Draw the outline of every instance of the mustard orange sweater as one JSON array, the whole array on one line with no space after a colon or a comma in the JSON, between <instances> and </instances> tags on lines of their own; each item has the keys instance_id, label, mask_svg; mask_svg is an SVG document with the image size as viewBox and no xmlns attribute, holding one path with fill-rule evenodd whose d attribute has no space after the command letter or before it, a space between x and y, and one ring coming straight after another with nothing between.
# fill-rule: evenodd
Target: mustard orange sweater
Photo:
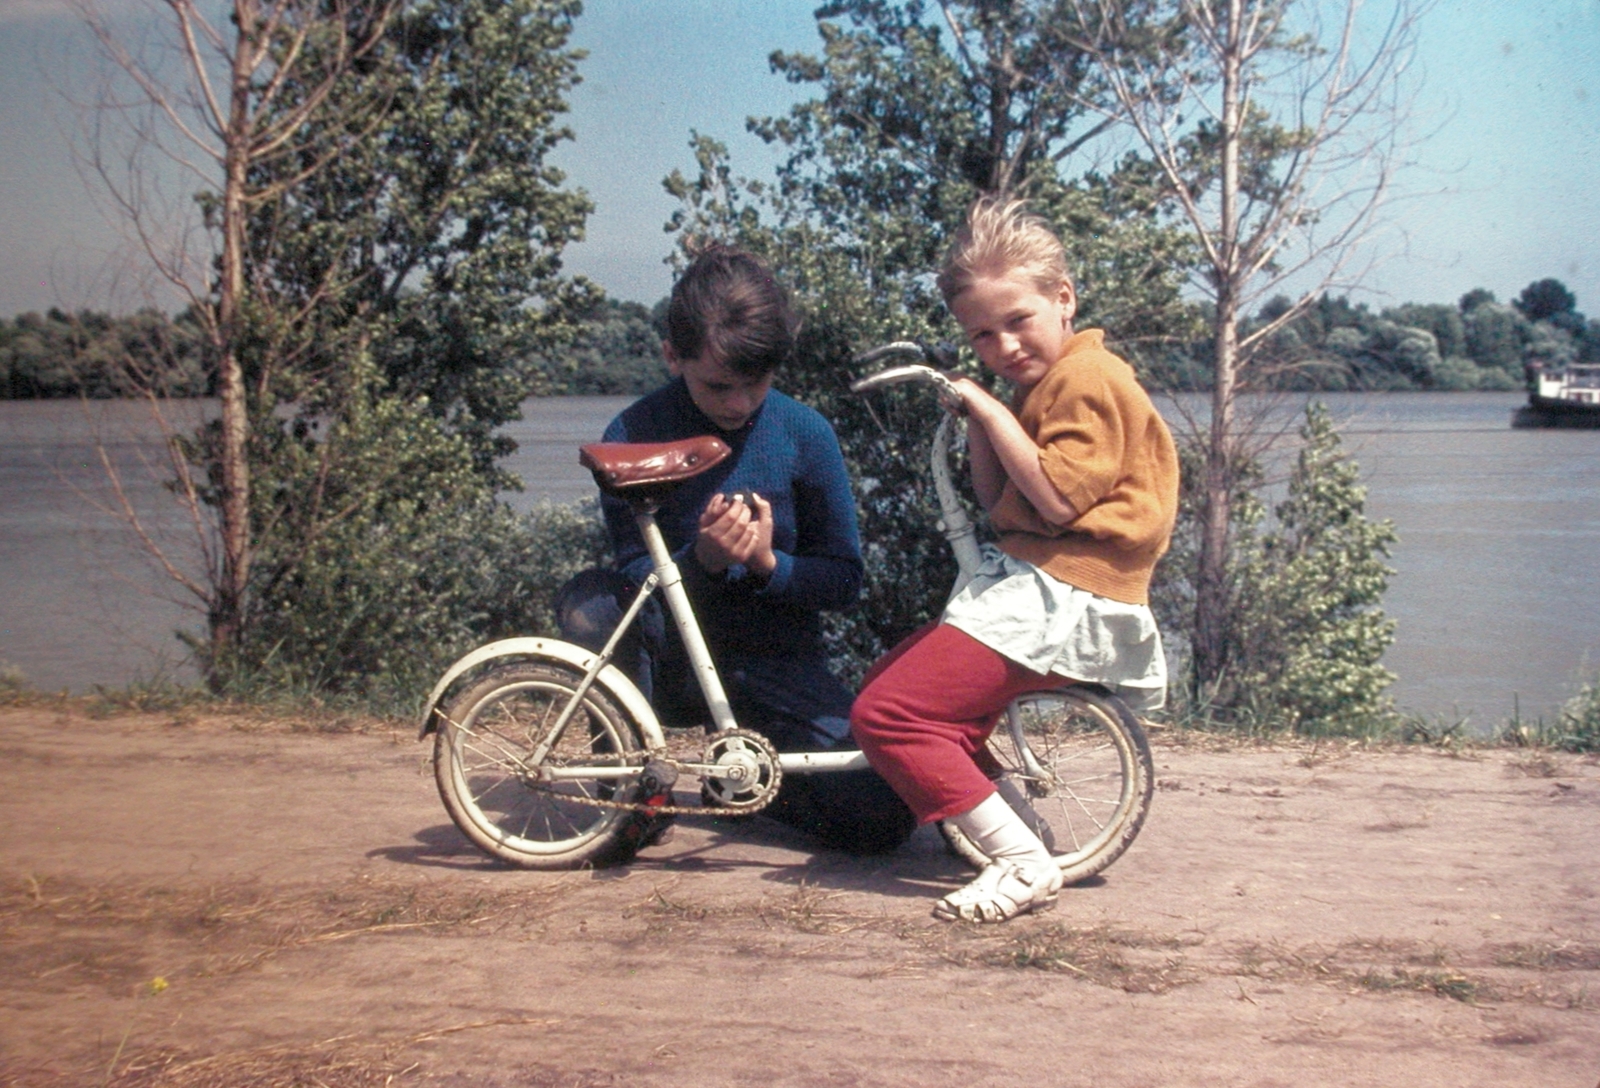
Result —
<instances>
[{"instance_id":1,"label":"mustard orange sweater","mask_svg":"<svg viewBox=\"0 0 1600 1088\"><path fill-rule=\"evenodd\" d=\"M1103 331L1086 329L1070 338L1060 359L1014 409L1023 428L1039 447L1042 471L1080 516L1065 528L1047 523L1009 480L990 514L1003 552L1036 565L1059 580L1111 600L1147 605L1149 584L1156 562L1167 550L1176 515L1179 473L1175 445L1165 424L1126 362L1103 348Z\"/></svg>"}]
</instances>

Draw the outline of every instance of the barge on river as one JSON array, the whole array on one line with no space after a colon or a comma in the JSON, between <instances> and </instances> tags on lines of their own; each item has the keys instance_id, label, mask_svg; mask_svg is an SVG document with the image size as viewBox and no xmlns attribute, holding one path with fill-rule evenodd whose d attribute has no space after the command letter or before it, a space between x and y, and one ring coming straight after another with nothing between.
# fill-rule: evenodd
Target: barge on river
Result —
<instances>
[{"instance_id":1,"label":"barge on river","mask_svg":"<svg viewBox=\"0 0 1600 1088\"><path fill-rule=\"evenodd\" d=\"M1541 368L1531 368L1529 404L1514 411L1512 419L1512 427L1555 427L1600 428L1600 364L1573 364L1548 370Z\"/></svg>"}]
</instances>

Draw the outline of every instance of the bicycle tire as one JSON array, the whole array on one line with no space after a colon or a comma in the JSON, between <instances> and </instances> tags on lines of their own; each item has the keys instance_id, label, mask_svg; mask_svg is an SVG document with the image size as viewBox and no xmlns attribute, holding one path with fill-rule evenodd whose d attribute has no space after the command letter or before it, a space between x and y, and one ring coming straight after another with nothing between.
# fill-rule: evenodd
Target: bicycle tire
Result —
<instances>
[{"instance_id":1,"label":"bicycle tire","mask_svg":"<svg viewBox=\"0 0 1600 1088\"><path fill-rule=\"evenodd\" d=\"M600 778L537 782L525 762L577 688L583 674L564 662L540 660L503 665L489 671L447 703L435 740L434 767L439 794L454 823L476 847L500 861L531 869L568 869L626 863L641 845L640 818L630 810L585 804L583 800L613 800L637 789L637 776L619 780ZM637 723L601 689L593 686L540 766L547 769L611 754L625 762L643 747Z\"/></svg>"},{"instance_id":2,"label":"bicycle tire","mask_svg":"<svg viewBox=\"0 0 1600 1088\"><path fill-rule=\"evenodd\" d=\"M1147 737L1135 716L1120 699L1083 687L1023 694L1011 703L988 746L1004 770L996 788L1051 848L1069 886L1102 872L1125 852L1141 830L1154 792L1153 764ZM943 821L939 827L952 852L980 870L991 860L952 823ZM1024 747L1042 774L1031 773Z\"/></svg>"}]
</instances>

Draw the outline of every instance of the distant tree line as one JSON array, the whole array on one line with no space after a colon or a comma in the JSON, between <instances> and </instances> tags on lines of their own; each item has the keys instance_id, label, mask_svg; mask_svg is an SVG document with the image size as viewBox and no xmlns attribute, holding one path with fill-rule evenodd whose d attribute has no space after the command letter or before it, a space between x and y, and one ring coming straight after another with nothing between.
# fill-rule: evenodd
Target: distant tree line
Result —
<instances>
[{"instance_id":1,"label":"distant tree line","mask_svg":"<svg viewBox=\"0 0 1600 1088\"><path fill-rule=\"evenodd\" d=\"M1529 366L1556 368L1578 361L1600 361L1600 324L1576 309L1576 298L1561 281L1549 277L1530 284L1508 305L1482 287L1464 294L1455 305L1408 303L1375 311L1344 296L1327 295L1274 333L1264 351L1269 384L1277 389L1306 391L1513 390L1524 387ZM203 336L187 312L170 319L152 308L122 318L92 311L69 314L54 308L46 314L25 313L0 326L0 398L23 399L86 395L95 398L141 395L153 388L168 396L204 396L214 392L214 370L206 364ZM667 377L660 351L665 299L652 306L608 298L594 303L580 319L573 343L558 351L538 353L525 361L540 390L550 395L634 395L653 389ZM1153 385L1182 390L1209 390L1212 378L1211 341L1206 338L1166 350L1142 350ZM1248 324L1263 325L1276 319L1290 303L1281 297L1268 303Z\"/></svg>"},{"instance_id":2,"label":"distant tree line","mask_svg":"<svg viewBox=\"0 0 1600 1088\"><path fill-rule=\"evenodd\" d=\"M1530 366L1558 368L1577 361L1600 361L1600 325L1576 310L1576 298L1559 280L1549 278L1530 283L1510 305L1500 303L1492 292L1479 288L1464 294L1456 305L1408 303L1374 313L1364 304L1352 305L1347 297L1324 297L1273 335L1264 350L1272 384L1280 388L1310 390L1512 390L1524 387ZM1280 298L1269 303L1255 320L1270 321L1289 304Z\"/></svg>"},{"instance_id":3,"label":"distant tree line","mask_svg":"<svg viewBox=\"0 0 1600 1088\"><path fill-rule=\"evenodd\" d=\"M0 399L56 398L82 395L97 399L155 393L165 396L204 396L213 392L214 368L206 365L200 332L188 312L173 318L151 308L121 318L87 310L71 314L52 308L47 314L25 313L0 326Z\"/></svg>"}]
</instances>

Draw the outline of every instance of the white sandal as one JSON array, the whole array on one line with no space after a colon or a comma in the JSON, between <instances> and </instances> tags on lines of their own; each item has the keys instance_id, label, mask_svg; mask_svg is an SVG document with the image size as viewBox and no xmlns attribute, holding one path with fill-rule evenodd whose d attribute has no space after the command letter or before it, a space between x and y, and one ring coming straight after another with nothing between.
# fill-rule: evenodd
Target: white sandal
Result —
<instances>
[{"instance_id":1,"label":"white sandal","mask_svg":"<svg viewBox=\"0 0 1600 1088\"><path fill-rule=\"evenodd\" d=\"M941 898L933 909L934 917L946 920L961 920L982 923L1000 923L1032 910L1052 908L1063 883L1062 873L1054 867L1044 871L1031 871L1008 861L998 861L989 865L968 885Z\"/></svg>"}]
</instances>

